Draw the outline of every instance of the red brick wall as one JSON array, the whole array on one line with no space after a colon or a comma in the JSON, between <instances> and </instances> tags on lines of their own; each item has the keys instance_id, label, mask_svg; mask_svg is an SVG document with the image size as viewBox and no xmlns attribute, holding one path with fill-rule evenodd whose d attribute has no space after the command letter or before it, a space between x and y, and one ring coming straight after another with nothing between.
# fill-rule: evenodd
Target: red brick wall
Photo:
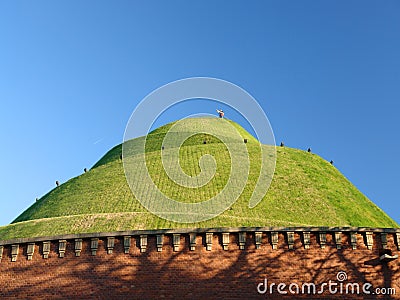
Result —
<instances>
[{"instance_id":1,"label":"red brick wall","mask_svg":"<svg viewBox=\"0 0 400 300\"><path fill-rule=\"evenodd\" d=\"M357 235L357 249L353 251L349 243L349 236L344 233L342 249L336 249L331 234L327 233L327 244L325 249L321 249L315 236L312 232L310 249L304 249L299 234L295 234L294 250L288 250L283 233L279 234L278 249L272 250L269 233L263 233L263 243L260 249L255 248L254 233L247 233L246 250L238 250L238 233L230 233L231 242L227 251L222 250L222 237L216 232L213 237L213 249L207 252L204 245L204 235L198 234L196 251L189 251L189 234L182 234L180 251L174 252L172 245L172 235L164 235L163 252L157 252L155 236L149 236L147 251L140 254L138 237L133 237L129 255L124 253L122 237L116 237L113 254L107 254L106 239L100 239L96 257L91 255L90 246L90 239L84 239L81 257L75 257L74 248L74 240L68 240L67 248L64 259L58 257L58 243L52 243L49 259L42 259L42 243L37 243L32 261L27 261L26 244L21 244L17 261L11 263L11 244L4 247L3 258L0 264L0 297L5 298L67 298L118 298L147 299L151 298L178 299L184 298L199 299L247 299L316 298L367 299L367 295L355 296L347 294L295 295L284 297L274 287L274 293L261 295L257 291L257 285L267 279L269 283L296 283L311 282L318 284L331 280L337 282L336 275L340 270L347 273L348 279L343 283L352 282L362 284L369 281L374 287L393 287L398 295L386 296L386 299L400 299L400 258L385 265L380 264L378 258L381 245L379 235L374 233L374 248L368 251L362 234ZM394 241L394 235L388 233L388 247L396 254L400 254ZM371 295L369 299L375 299L377 295Z\"/></svg>"}]
</instances>

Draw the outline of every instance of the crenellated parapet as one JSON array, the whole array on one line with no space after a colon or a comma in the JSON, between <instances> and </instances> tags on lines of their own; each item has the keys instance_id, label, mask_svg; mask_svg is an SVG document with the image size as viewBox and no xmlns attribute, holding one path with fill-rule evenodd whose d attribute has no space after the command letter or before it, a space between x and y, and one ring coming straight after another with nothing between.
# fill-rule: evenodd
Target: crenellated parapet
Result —
<instances>
[{"instance_id":1,"label":"crenellated parapet","mask_svg":"<svg viewBox=\"0 0 400 300\"><path fill-rule=\"evenodd\" d=\"M51 252L55 252L60 259L69 256L79 257L83 251L88 252L93 256L97 255L98 251L104 251L109 255L115 253L115 244L120 243L122 253L128 254L135 249L144 254L149 248L159 252L169 249L174 252L185 251L197 251L203 249L207 251L233 251L249 249L257 250L263 247L269 247L271 251L284 250L296 251L301 249L305 251L311 248L323 250L328 247L334 248L338 251L346 249L353 250L363 250L367 251L388 249L390 247L400 251L400 229L392 228L327 227L242 227L238 228L201 228L183 229L141 230L79 234L72 234L49 237L23 238L0 241L0 262L6 258L13 262L23 258L29 260L34 259L35 247L43 259L48 259Z\"/></svg>"}]
</instances>

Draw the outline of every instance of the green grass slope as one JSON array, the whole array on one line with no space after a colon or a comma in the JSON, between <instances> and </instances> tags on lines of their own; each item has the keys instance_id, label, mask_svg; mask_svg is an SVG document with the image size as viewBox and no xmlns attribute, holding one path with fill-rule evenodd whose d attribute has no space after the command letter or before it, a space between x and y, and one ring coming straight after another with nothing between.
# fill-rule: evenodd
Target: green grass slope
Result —
<instances>
[{"instance_id":1,"label":"green grass slope","mask_svg":"<svg viewBox=\"0 0 400 300\"><path fill-rule=\"evenodd\" d=\"M217 217L206 221L190 224L176 223L159 218L146 210L134 197L127 183L121 158L122 146L118 145L112 149L89 171L64 183L41 198L19 216L12 224L0 227L0 240L24 237L56 235L70 233L81 233L143 229L198 227L281 226L349 226L372 227L400 227L396 223L367 198L332 165L317 155L295 149L284 147L277 147L277 159L274 177L268 192L260 203L253 209L248 208L248 202L258 178L260 149L257 140L238 125L232 122L243 137L248 139L247 147L251 160L249 178L242 194L232 207ZM160 151L164 135L173 124L168 124L153 131L147 136L146 149L146 157L147 165L154 181L165 194L180 201L203 201L212 197L222 190L229 177L230 167L230 158L225 145L214 137L203 134L196 134L185 141L179 151L181 167L189 176L199 175L200 169L197 162L204 153L213 155L217 163L216 176L205 185L197 189L184 188L171 181L165 173L161 164ZM203 122L216 122L211 119L204 119Z\"/></svg>"}]
</instances>

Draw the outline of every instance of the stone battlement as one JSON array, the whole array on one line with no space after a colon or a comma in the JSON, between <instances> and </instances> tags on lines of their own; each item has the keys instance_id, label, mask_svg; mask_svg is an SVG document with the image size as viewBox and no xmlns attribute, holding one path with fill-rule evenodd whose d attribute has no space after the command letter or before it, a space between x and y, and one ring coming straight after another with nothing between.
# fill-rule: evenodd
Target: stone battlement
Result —
<instances>
[{"instance_id":1,"label":"stone battlement","mask_svg":"<svg viewBox=\"0 0 400 300\"><path fill-rule=\"evenodd\" d=\"M133 248L142 253L146 252L149 247L159 252L169 249L175 252L180 251L195 251L203 248L207 251L218 249L228 250L233 248L242 250L247 249L258 249L262 247L269 247L273 250L278 249L296 250L300 248L307 249L311 247L324 249L327 245L337 249L348 248L354 250L359 249L374 250L387 249L389 236L395 247L400 251L400 229L390 228L329 227L241 227L239 228L205 228L150 230L140 230L117 232L89 233L85 234L72 234L49 237L24 238L0 241L0 260L11 259L12 263L25 256L28 261L33 259L35 251L39 251L44 260L49 257L50 252L55 253L61 258L67 255L79 257L83 251L88 251L95 257L98 251L106 251L108 255L113 253L116 242L122 245L124 253L128 254Z\"/></svg>"},{"instance_id":2,"label":"stone battlement","mask_svg":"<svg viewBox=\"0 0 400 300\"><path fill-rule=\"evenodd\" d=\"M146 230L76 234L0 241L0 299L68 298L73 299L268 299L296 298L296 299L400 299L400 261L397 257L400 253L400 229L333 227L242 227L238 228L209 228ZM308 283L314 283L320 292L322 285L331 282L363 286L366 282L372 285L370 293L332 294L326 289L321 293L293 293L286 288L287 296L277 292L277 286ZM264 294L260 294L258 287L267 282L270 288Z\"/></svg>"}]
</instances>

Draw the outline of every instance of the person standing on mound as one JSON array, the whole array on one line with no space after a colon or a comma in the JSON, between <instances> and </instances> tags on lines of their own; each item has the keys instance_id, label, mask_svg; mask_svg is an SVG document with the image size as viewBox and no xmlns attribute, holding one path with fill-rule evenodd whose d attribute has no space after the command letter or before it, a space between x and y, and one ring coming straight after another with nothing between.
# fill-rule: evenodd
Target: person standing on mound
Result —
<instances>
[{"instance_id":1,"label":"person standing on mound","mask_svg":"<svg viewBox=\"0 0 400 300\"><path fill-rule=\"evenodd\" d=\"M219 116L219 118L223 118L224 117L224 113L223 110L217 110L219 109L216 110Z\"/></svg>"}]
</instances>

